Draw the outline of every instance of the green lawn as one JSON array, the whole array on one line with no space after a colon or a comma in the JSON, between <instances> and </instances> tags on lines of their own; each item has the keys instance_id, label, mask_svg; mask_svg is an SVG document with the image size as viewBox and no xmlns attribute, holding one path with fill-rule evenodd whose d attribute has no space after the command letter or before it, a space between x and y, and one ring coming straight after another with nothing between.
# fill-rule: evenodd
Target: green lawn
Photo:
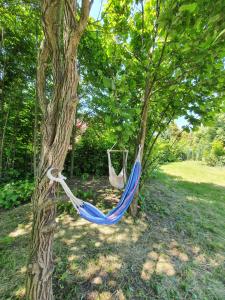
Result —
<instances>
[{"instance_id":1,"label":"green lawn","mask_svg":"<svg viewBox=\"0 0 225 300\"><path fill-rule=\"evenodd\" d=\"M189 181L195 183L206 183L213 184L225 187L225 168L219 167L210 167L205 165L200 162L192 161L186 161L181 163L179 162L171 163L163 166L161 169L168 174L174 176L179 177L183 180L185 181Z\"/></svg>"},{"instance_id":2,"label":"green lawn","mask_svg":"<svg viewBox=\"0 0 225 300\"><path fill-rule=\"evenodd\" d=\"M224 266L225 244L225 169L208 167L196 162L179 162L163 166L146 185L142 193L142 211L141 218L134 223L132 219L127 216L117 225L107 227L90 224L74 215L62 214L58 216L57 220L59 224L55 243L55 258L54 287L56 299L60 300L85 299L89 300L126 299L139 299L180 300L187 299L210 300L225 300L225 270ZM28 204L9 211L0 212L0 299L23 299L24 291L23 285L26 268L26 256L29 239L31 218L30 213L30 205ZM105 204L101 202L101 208Z\"/></svg>"}]
</instances>

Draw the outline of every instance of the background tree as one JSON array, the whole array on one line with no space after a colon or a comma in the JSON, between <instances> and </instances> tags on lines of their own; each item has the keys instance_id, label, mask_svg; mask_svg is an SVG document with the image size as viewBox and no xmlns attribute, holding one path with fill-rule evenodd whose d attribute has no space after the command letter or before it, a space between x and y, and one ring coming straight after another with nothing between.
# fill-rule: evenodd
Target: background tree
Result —
<instances>
[{"instance_id":1,"label":"background tree","mask_svg":"<svg viewBox=\"0 0 225 300\"><path fill-rule=\"evenodd\" d=\"M185 116L189 123L196 127L202 123L206 124L212 119L215 112L220 109L223 96L224 74L223 62L224 52L224 44L223 35L218 36L223 26L222 20L223 2L218 0L215 5L200 1L195 6L186 1L132 1L116 1L106 3L100 20L90 19L86 34L80 45L80 52L78 57L81 80L78 93L81 100L78 109L78 116L90 125L87 134L87 138L91 130L96 139L98 153L102 144L101 155L105 157L105 149L118 141L117 147L121 148L125 147L130 150L130 158L135 156L135 147L140 141L140 130L144 104L150 100L147 116L145 147L143 165L146 173L153 154L157 139L167 128L168 124L180 116ZM11 2L7 5L3 4L1 9L5 28L5 41L4 52L11 57L10 61L15 64L15 53L25 53L20 64L13 69L20 67L21 72L17 72L20 79L26 72L31 75L22 77L23 87L17 82L7 81L12 82L5 91L5 103L2 111L1 128L5 128L4 148L2 152L3 170L2 180L6 181L14 178L31 177L39 148L34 146L33 132L37 132L38 143L40 139L40 129L33 131L34 121L35 90L34 86L35 78L34 70L36 51L36 26L38 18L38 10L35 5L23 1L23 10L21 4L16 5ZM150 94L144 102L147 79L154 83ZM103 160L104 167L100 167L93 154L96 164L100 168L96 173L103 174L107 171L106 160ZM67 158L66 166L70 165L73 155L79 155L71 151L71 155ZM51 94L52 79L49 75L47 91ZM34 22L31 27L27 26L30 19ZM89 154L95 152L91 150L93 143L89 147ZM12 64L7 64L8 70L12 69ZM10 11L13 16L13 22L10 21ZM39 40L41 35L38 24L38 34ZM31 46L23 49L27 42ZM80 170L75 166L74 174ZM8 106L11 110L7 119ZM14 37L19 29L18 38ZM17 98L16 103L11 98ZM13 145L16 138L16 147ZM34 15L29 18L30 13ZM84 134L82 140L86 139ZM153 81L154 73L156 77ZM14 117L19 114L19 118Z\"/></svg>"},{"instance_id":2,"label":"background tree","mask_svg":"<svg viewBox=\"0 0 225 300\"><path fill-rule=\"evenodd\" d=\"M225 6L221 0L214 3L202 1L193 4L186 1L156 1L141 2L143 1L115 1L106 4L103 14L103 22L95 24L98 36L94 37L94 32L90 33L92 39L96 39L100 36L105 42L100 48L95 47L89 51L104 52L103 58L105 63L104 71L92 68L91 74L83 77L91 81L91 90L100 89L93 79L97 76L103 79L100 90L101 96L98 91L91 99L90 103L99 116L110 126L116 126L116 121L120 120L121 131L128 133L127 145L141 144L143 148L143 173L147 170L149 161L158 138L171 122L180 116L185 116L189 123L195 127L212 119L217 111L222 108L224 74L224 39L216 39L223 28L222 16L221 12ZM136 214L137 203L134 202L132 214ZM120 117L127 113L125 117L121 123Z\"/></svg>"},{"instance_id":3,"label":"background tree","mask_svg":"<svg viewBox=\"0 0 225 300\"><path fill-rule=\"evenodd\" d=\"M34 1L25 2L21 1L13 2L0 1L0 10L1 18L0 23L1 33L0 66L0 87L1 91L0 98L0 180L6 181L10 178L20 176L24 177L24 173L32 172L32 162L33 126L34 115L33 110L34 104L33 100L35 91L36 46L36 37L39 33L40 28L38 4Z\"/></svg>"},{"instance_id":4,"label":"background tree","mask_svg":"<svg viewBox=\"0 0 225 300\"><path fill-rule=\"evenodd\" d=\"M182 150L183 156L185 159L189 159L194 160L203 161L212 166L223 166L225 163L225 146L224 131L225 117L224 113L220 113L215 115L214 120L210 124L210 126L201 126L195 130L188 133L182 134L177 146Z\"/></svg>"}]
</instances>

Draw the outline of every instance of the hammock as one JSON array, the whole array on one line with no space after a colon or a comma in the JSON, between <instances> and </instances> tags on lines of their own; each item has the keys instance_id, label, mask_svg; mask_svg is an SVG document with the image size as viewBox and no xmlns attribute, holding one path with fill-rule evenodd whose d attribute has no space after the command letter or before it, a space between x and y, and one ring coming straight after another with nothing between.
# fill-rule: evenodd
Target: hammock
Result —
<instances>
[{"instance_id":1,"label":"hammock","mask_svg":"<svg viewBox=\"0 0 225 300\"><path fill-rule=\"evenodd\" d=\"M111 150L107 150L108 157L109 175L109 181L112 186L118 189L123 189L127 180L126 171L127 165L128 151L126 150L115 150L109 149ZM111 161L111 155L110 157L111 152L123 152L123 165L122 169L118 175L116 173Z\"/></svg>"},{"instance_id":2,"label":"hammock","mask_svg":"<svg viewBox=\"0 0 225 300\"><path fill-rule=\"evenodd\" d=\"M90 222L103 225L112 225L118 223L121 219L129 207L133 199L138 186L141 174L140 151L141 148L139 146L139 151L130 175L125 189L120 200L114 209L113 209L106 215L93 205L89 203L75 197L65 182L65 178L60 172L58 177L54 177L50 172L55 168L50 168L47 173L47 175L51 182L55 181L60 183L64 190L67 195L80 216Z\"/></svg>"}]
</instances>

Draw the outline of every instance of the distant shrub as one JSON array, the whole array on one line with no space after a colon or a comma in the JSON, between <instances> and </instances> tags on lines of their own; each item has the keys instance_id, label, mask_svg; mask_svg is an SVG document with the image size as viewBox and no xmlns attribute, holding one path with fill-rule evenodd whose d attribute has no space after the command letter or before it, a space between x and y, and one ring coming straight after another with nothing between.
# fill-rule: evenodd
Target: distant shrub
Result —
<instances>
[{"instance_id":1,"label":"distant shrub","mask_svg":"<svg viewBox=\"0 0 225 300\"><path fill-rule=\"evenodd\" d=\"M214 140L212 143L212 147L211 151L212 155L216 156L214 157L219 157L225 155L225 152L222 141L218 140Z\"/></svg>"},{"instance_id":2,"label":"distant shrub","mask_svg":"<svg viewBox=\"0 0 225 300\"><path fill-rule=\"evenodd\" d=\"M21 181L23 180L18 180L20 181L12 182L8 183L2 186L0 192L0 207L7 209L9 209L16 206L29 200L32 194L34 187L34 183L27 180Z\"/></svg>"},{"instance_id":3,"label":"distant shrub","mask_svg":"<svg viewBox=\"0 0 225 300\"><path fill-rule=\"evenodd\" d=\"M170 144L171 143L163 142L159 142L159 145L155 152L156 152L155 155L160 157L159 162L161 164L170 162L181 161L186 159L186 156L184 152L176 145L175 144L172 148Z\"/></svg>"},{"instance_id":4,"label":"distant shrub","mask_svg":"<svg viewBox=\"0 0 225 300\"><path fill-rule=\"evenodd\" d=\"M207 165L212 166L224 166L225 164L225 155L221 156L218 156L218 157L214 155L211 152L209 155L204 158L204 159L207 164Z\"/></svg>"},{"instance_id":5,"label":"distant shrub","mask_svg":"<svg viewBox=\"0 0 225 300\"><path fill-rule=\"evenodd\" d=\"M33 177L33 174L30 172L24 169L17 170L14 168L8 168L5 170L3 170L2 177L0 179L0 185L3 185L9 182L16 182L22 180L20 179L25 179L31 181Z\"/></svg>"},{"instance_id":6,"label":"distant shrub","mask_svg":"<svg viewBox=\"0 0 225 300\"><path fill-rule=\"evenodd\" d=\"M87 175L94 175L99 176L108 175L108 164L107 149L112 147L113 143L103 136L96 137L91 129L88 129L78 142L75 147L74 158L75 163L74 168L74 175L79 177L82 173L84 178L89 176ZM122 165L122 161L123 157L122 157L121 153L112 153L113 166L115 167L116 171L120 171ZM66 169L69 170L69 161L67 161L67 165ZM118 145L115 147L119 147Z\"/></svg>"},{"instance_id":7,"label":"distant shrub","mask_svg":"<svg viewBox=\"0 0 225 300\"><path fill-rule=\"evenodd\" d=\"M81 143L80 141L76 146L75 153L75 158L74 175L78 176L84 173L83 177L88 176L88 174L97 175L97 176L102 175L106 175L107 173L108 168L107 163L107 147L103 144L98 144L97 142L91 141L87 139L83 139Z\"/></svg>"},{"instance_id":8,"label":"distant shrub","mask_svg":"<svg viewBox=\"0 0 225 300\"><path fill-rule=\"evenodd\" d=\"M225 151L222 142L218 140L214 140L211 145L211 147L210 151L207 151L204 153L204 157L203 157L206 163L211 166L224 166L225 164Z\"/></svg>"}]
</instances>

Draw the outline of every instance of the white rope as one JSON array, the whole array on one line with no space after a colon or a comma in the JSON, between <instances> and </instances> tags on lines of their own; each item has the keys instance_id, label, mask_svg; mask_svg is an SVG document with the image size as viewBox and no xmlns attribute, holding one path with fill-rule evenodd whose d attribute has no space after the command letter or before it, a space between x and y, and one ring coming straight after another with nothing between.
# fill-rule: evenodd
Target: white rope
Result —
<instances>
[{"instance_id":1,"label":"white rope","mask_svg":"<svg viewBox=\"0 0 225 300\"><path fill-rule=\"evenodd\" d=\"M114 144L110 149L111 151L117 143L116 141Z\"/></svg>"},{"instance_id":2,"label":"white rope","mask_svg":"<svg viewBox=\"0 0 225 300\"><path fill-rule=\"evenodd\" d=\"M84 203L84 201L74 196L72 192L68 186L65 181L67 179L60 173L62 172L59 172L58 177L53 176L51 172L56 168L51 168L47 171L47 175L51 182L55 182L53 181L60 183L63 189L68 197L71 201L78 213L79 213L79 207L83 205Z\"/></svg>"}]
</instances>

